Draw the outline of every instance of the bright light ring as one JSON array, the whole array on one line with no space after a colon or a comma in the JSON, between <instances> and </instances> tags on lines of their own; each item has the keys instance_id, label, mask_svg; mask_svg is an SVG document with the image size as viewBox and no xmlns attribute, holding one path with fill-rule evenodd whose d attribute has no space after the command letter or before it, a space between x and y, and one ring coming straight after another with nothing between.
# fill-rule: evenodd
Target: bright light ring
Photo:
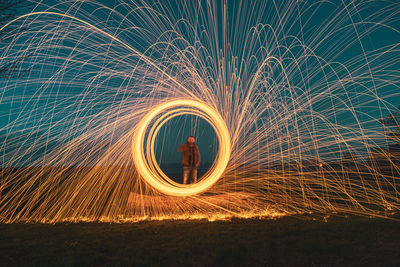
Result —
<instances>
[{"instance_id":1,"label":"bright light ring","mask_svg":"<svg viewBox=\"0 0 400 267\"><path fill-rule=\"evenodd\" d=\"M204 103L192 100L184 99L163 103L155 107L146 114L138 124L133 136L132 147L132 155L135 166L138 172L145 181L154 188L168 195L181 196L185 196L194 195L203 192L215 184L222 175L230 159L231 147L230 135L227 127L223 119L217 111ZM156 162L154 150L154 145L157 135L163 124L172 118L186 114L190 114L198 116L206 120L214 129L218 138L219 144L219 149L214 163L210 170L204 175L200 181L194 184L183 185L175 182L168 178L161 170ZM144 146L146 131L154 119L159 115L165 112L155 122L149 131L146 144L146 154L144 151Z\"/></svg>"}]
</instances>

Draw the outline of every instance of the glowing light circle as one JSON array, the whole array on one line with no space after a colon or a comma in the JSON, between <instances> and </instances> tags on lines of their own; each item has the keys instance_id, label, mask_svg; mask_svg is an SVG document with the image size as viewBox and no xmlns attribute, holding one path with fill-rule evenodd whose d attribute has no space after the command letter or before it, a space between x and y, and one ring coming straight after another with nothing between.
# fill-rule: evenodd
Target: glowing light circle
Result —
<instances>
[{"instance_id":1,"label":"glowing light circle","mask_svg":"<svg viewBox=\"0 0 400 267\"><path fill-rule=\"evenodd\" d=\"M145 181L154 188L168 195L181 196L185 196L194 195L203 192L215 184L222 175L230 159L231 147L230 135L227 127L219 112L207 105L198 101L187 99L180 99L163 103L156 106L145 115L138 124L133 135L132 146L132 155L135 166L138 172ZM214 163L210 169L198 183L185 185L177 183L168 178L161 170L156 162L154 150L154 145L158 132L165 123L172 118L185 114L189 114L198 116L210 123L216 133L219 143L219 149ZM146 144L145 142L146 132L150 125L155 119L155 122L150 129ZM146 146L146 154L143 147ZM165 114L159 115L165 112Z\"/></svg>"}]
</instances>

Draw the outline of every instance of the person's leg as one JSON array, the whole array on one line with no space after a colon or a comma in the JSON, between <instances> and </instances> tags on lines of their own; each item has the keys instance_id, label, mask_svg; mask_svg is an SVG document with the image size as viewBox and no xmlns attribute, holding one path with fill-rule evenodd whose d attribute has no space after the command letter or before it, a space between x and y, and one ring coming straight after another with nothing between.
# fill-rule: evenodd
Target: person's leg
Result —
<instances>
[{"instance_id":1,"label":"person's leg","mask_svg":"<svg viewBox=\"0 0 400 267\"><path fill-rule=\"evenodd\" d=\"M192 170L192 179L193 183L197 183L197 168L194 167Z\"/></svg>"},{"instance_id":2,"label":"person's leg","mask_svg":"<svg viewBox=\"0 0 400 267\"><path fill-rule=\"evenodd\" d=\"M185 166L183 166L183 184L187 184L190 171L189 167Z\"/></svg>"}]
</instances>

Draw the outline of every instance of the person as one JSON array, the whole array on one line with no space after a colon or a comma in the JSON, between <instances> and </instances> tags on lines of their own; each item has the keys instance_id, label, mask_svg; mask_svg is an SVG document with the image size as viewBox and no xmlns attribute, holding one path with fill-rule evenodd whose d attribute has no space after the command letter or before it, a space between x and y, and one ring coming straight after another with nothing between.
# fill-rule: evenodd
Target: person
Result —
<instances>
[{"instance_id":1,"label":"person","mask_svg":"<svg viewBox=\"0 0 400 267\"><path fill-rule=\"evenodd\" d=\"M179 147L177 151L182 153L183 178L183 184L187 184L188 182L189 175L191 174L191 179L193 183L197 183L197 167L199 166L200 162L200 153L198 148L196 144L195 145L195 140L194 136L189 136L188 138L188 142L183 144Z\"/></svg>"}]
</instances>

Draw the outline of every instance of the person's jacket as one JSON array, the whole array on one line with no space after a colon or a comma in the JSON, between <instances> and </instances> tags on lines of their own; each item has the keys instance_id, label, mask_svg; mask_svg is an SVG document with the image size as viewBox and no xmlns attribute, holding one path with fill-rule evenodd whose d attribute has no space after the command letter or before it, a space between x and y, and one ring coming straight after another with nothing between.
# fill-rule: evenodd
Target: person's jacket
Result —
<instances>
[{"instance_id":1,"label":"person's jacket","mask_svg":"<svg viewBox=\"0 0 400 267\"><path fill-rule=\"evenodd\" d=\"M194 163L193 166L197 168L200 162L200 153L198 148L197 145L193 144L193 146L191 147L188 142L183 144L178 148L178 152L182 152L182 165L185 166L189 166L190 163L189 160L191 149L192 147L193 151L193 157L194 155L193 162Z\"/></svg>"}]
</instances>

